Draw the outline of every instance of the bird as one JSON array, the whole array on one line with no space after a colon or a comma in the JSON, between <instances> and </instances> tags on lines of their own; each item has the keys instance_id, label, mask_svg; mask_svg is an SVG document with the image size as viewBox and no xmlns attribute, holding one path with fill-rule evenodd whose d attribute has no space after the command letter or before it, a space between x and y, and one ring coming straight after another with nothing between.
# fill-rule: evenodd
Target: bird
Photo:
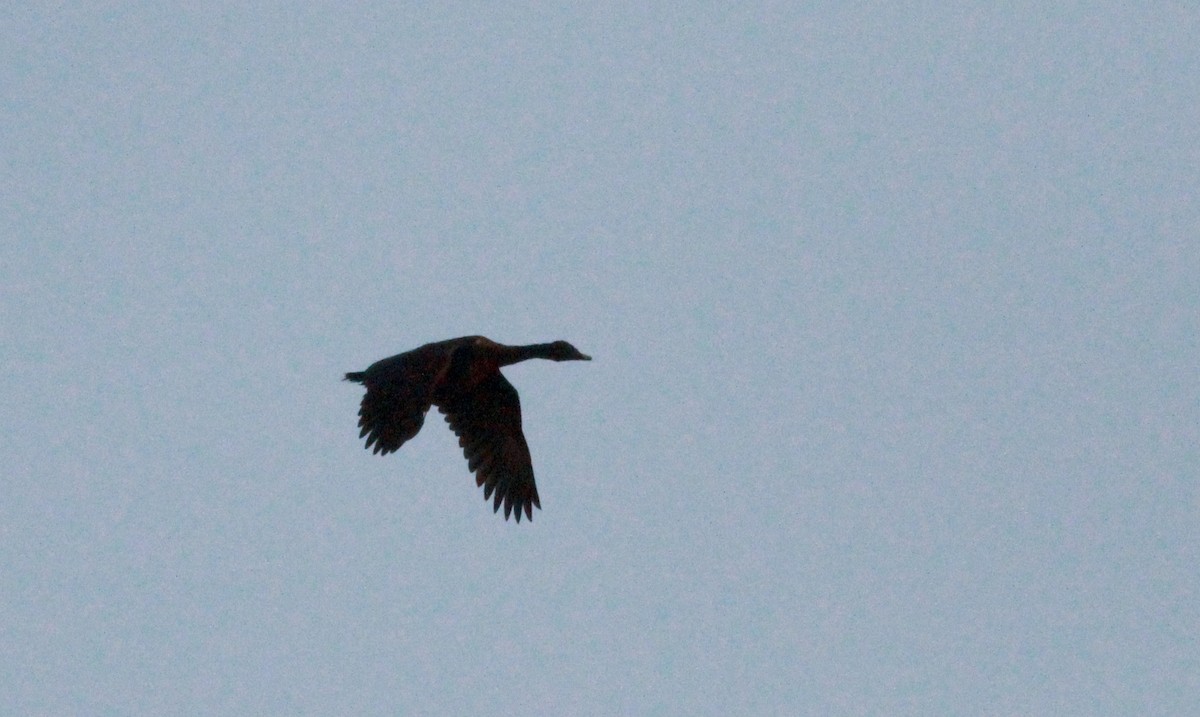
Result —
<instances>
[{"instance_id":1,"label":"bird","mask_svg":"<svg viewBox=\"0 0 1200 717\"><path fill-rule=\"evenodd\" d=\"M532 522L532 507L541 509L529 448L522 431L520 404L517 391L499 369L534 357L553 361L592 360L566 341L514 346L502 344L481 336L466 336L427 344L371 364L365 371L345 373L344 380L362 384L367 388L358 412L359 439L366 437L365 447L382 456L395 451L418 433L431 406L436 406L456 435L478 486L483 487L485 500L492 498L494 514L503 505L506 522L513 511L519 524L523 513Z\"/></svg>"}]
</instances>

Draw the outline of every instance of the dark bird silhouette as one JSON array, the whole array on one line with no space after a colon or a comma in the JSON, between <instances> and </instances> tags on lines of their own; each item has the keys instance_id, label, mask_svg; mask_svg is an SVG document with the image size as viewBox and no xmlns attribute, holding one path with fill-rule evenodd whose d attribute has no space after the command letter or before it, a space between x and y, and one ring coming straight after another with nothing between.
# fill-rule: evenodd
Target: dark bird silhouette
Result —
<instances>
[{"instance_id":1,"label":"dark bird silhouette","mask_svg":"<svg viewBox=\"0 0 1200 717\"><path fill-rule=\"evenodd\" d=\"M532 521L532 506L541 507L535 483L530 452L521 427L520 403L517 391L498 369L535 357L557 361L592 359L565 341L519 346L502 345L481 336L469 336L432 343L376 362L363 371L347 373L344 380L365 384L366 390L359 411L360 438L366 436L366 447L383 456L397 450L420 431L430 405L437 406L456 435L478 485L484 487L484 497L494 499L494 513L503 503L506 521L514 510L519 524L522 511Z\"/></svg>"}]
</instances>

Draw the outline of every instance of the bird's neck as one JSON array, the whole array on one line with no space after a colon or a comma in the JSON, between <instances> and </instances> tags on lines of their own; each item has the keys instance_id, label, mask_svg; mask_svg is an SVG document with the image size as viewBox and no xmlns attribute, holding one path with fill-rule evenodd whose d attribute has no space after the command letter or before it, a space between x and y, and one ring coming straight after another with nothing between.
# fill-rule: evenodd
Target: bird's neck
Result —
<instances>
[{"instance_id":1,"label":"bird's neck","mask_svg":"<svg viewBox=\"0 0 1200 717\"><path fill-rule=\"evenodd\" d=\"M552 344L547 343L516 346L506 346L498 353L499 365L504 366L535 358L548 359L552 356Z\"/></svg>"}]
</instances>

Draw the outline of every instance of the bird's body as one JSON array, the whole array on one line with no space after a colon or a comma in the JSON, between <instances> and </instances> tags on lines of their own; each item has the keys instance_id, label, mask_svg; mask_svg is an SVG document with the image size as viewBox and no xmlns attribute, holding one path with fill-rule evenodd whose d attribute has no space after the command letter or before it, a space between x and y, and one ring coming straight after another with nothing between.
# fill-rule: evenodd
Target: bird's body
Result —
<instances>
[{"instance_id":1,"label":"bird's body","mask_svg":"<svg viewBox=\"0 0 1200 717\"><path fill-rule=\"evenodd\" d=\"M506 520L515 507L516 522L520 522L522 510L531 521L533 506L540 507L529 450L522 431L519 398L515 389L500 372L499 368L532 358L555 360L591 360L565 341L521 346L505 346L481 336L469 336L432 343L376 362L364 371L347 373L344 379L364 384L367 390L359 410L360 435L375 453L385 454L395 451L419 432L430 406L437 406L457 436L478 485L484 487L485 500L494 496L494 511L504 504Z\"/></svg>"}]
</instances>

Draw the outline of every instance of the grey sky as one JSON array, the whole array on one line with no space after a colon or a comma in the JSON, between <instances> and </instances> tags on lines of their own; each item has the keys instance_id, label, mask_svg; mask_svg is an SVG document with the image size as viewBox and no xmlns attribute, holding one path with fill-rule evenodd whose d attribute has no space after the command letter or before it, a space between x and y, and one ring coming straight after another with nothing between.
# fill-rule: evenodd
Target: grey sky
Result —
<instances>
[{"instance_id":1,"label":"grey sky","mask_svg":"<svg viewBox=\"0 0 1200 717\"><path fill-rule=\"evenodd\" d=\"M414 7L341 3L217 5L94 2L0 10L0 292L0 453L6 477L0 520L0 712L7 714L650 714L1177 715L1200 703L1200 346L1200 10L1187 3L918 3L629 4ZM544 510L519 526L491 514L439 416L395 456L364 452L355 425L360 390L340 375L424 342L472 333L514 344L565 338L596 359L589 364L530 362L505 371L520 392Z\"/></svg>"}]
</instances>

